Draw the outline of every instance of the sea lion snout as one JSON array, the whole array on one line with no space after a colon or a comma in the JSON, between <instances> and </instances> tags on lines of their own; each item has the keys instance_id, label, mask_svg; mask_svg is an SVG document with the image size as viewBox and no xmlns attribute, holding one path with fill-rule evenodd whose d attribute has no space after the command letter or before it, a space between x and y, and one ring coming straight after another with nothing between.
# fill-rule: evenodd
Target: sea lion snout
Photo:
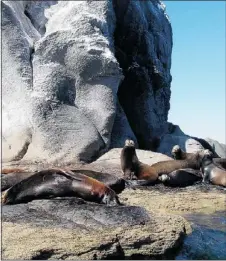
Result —
<instances>
[{"instance_id":1,"label":"sea lion snout","mask_svg":"<svg viewBox=\"0 0 226 261\"><path fill-rule=\"evenodd\" d=\"M127 139L125 142L125 146L129 146L134 147L135 145L134 141L130 139Z\"/></svg>"},{"instance_id":2,"label":"sea lion snout","mask_svg":"<svg viewBox=\"0 0 226 261\"><path fill-rule=\"evenodd\" d=\"M181 157L181 153L182 153L181 149L179 145L176 145L172 148L171 153L172 157L175 159L177 159Z\"/></svg>"},{"instance_id":3,"label":"sea lion snout","mask_svg":"<svg viewBox=\"0 0 226 261\"><path fill-rule=\"evenodd\" d=\"M114 191L112 190L110 190L106 192L103 197L101 202L104 204L111 206L114 206L121 205L121 204L118 197Z\"/></svg>"},{"instance_id":4,"label":"sea lion snout","mask_svg":"<svg viewBox=\"0 0 226 261\"><path fill-rule=\"evenodd\" d=\"M180 151L181 150L179 145L175 145L172 149L172 153L176 153Z\"/></svg>"}]
</instances>

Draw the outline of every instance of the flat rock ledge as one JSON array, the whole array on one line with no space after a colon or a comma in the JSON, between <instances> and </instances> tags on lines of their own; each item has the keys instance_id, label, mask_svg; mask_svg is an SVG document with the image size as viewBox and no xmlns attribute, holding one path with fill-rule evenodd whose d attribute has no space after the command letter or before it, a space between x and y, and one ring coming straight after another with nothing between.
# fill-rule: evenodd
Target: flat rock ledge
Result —
<instances>
[{"instance_id":1,"label":"flat rock ledge","mask_svg":"<svg viewBox=\"0 0 226 261\"><path fill-rule=\"evenodd\" d=\"M144 258L142 259L169 258L175 255L176 250L181 246L186 232L186 221L180 216L151 214L141 207L129 206L109 207L92 203L88 203L81 200L70 198L43 200L38 200L25 204L7 206L3 206L2 211L2 259L31 259L35 260L46 259L92 260L99 259L131 259Z\"/></svg>"}]
</instances>

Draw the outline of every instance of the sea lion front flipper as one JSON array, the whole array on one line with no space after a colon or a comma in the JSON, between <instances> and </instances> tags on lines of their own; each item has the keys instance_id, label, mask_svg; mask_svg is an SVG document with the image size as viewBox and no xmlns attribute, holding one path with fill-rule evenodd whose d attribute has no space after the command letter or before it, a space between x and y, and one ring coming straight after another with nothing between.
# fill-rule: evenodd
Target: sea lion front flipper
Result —
<instances>
[{"instance_id":1,"label":"sea lion front flipper","mask_svg":"<svg viewBox=\"0 0 226 261\"><path fill-rule=\"evenodd\" d=\"M135 179L137 180L132 179L134 180L125 180L126 189L127 188L137 189L135 188L138 186L147 186L151 183L150 182L149 180L141 180Z\"/></svg>"}]
</instances>

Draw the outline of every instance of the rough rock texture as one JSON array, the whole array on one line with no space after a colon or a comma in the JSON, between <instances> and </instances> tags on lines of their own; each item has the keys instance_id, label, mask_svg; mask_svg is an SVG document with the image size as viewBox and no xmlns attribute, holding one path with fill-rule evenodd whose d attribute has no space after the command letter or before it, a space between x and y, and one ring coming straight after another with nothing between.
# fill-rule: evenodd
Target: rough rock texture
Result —
<instances>
[{"instance_id":1,"label":"rough rock texture","mask_svg":"<svg viewBox=\"0 0 226 261\"><path fill-rule=\"evenodd\" d=\"M136 137L130 126L127 118L126 115L118 101L117 105L117 109L114 123L112 131L111 140L111 148L121 148L124 146L126 138L127 139L131 139L135 142L135 146L138 147L138 145Z\"/></svg>"},{"instance_id":2,"label":"rough rock texture","mask_svg":"<svg viewBox=\"0 0 226 261\"><path fill-rule=\"evenodd\" d=\"M225 158L226 158L226 145L218 142L218 141L208 138L206 138L205 141L208 142L213 149L220 157Z\"/></svg>"},{"instance_id":3,"label":"rough rock texture","mask_svg":"<svg viewBox=\"0 0 226 261\"><path fill-rule=\"evenodd\" d=\"M158 1L125 1L115 0L116 26L115 35L115 54L123 70L124 78L119 88L118 94L119 100L127 116L129 122L137 138L140 148L145 149L155 149L155 144L152 144L152 139L166 132L168 128L167 121L169 107L171 75L170 76L172 43L172 29L164 10L165 6Z\"/></svg>"},{"instance_id":4,"label":"rough rock texture","mask_svg":"<svg viewBox=\"0 0 226 261\"><path fill-rule=\"evenodd\" d=\"M151 148L152 137L167 130L167 114L169 109L170 87L171 78L170 73L172 41L171 27L164 10L164 6L158 1L90 1L1 1L2 5L3 95L3 158L5 162L21 160L29 162L53 163L64 162L76 163L82 161L89 162L103 153L110 147L119 147L123 145L125 138L129 137L138 140L139 146ZM125 54L125 65L122 59ZM127 41L123 40L126 35ZM121 40L125 43L123 47Z\"/></svg>"},{"instance_id":5,"label":"rough rock texture","mask_svg":"<svg viewBox=\"0 0 226 261\"><path fill-rule=\"evenodd\" d=\"M213 153L214 157L219 157L226 158L226 145L222 144L217 141L207 138L205 139L194 137L187 135L182 132L176 127L171 134L167 134L162 136L158 147L157 151L165 154L169 156L171 156L171 151L173 147L173 146L178 145L185 151L190 153L194 153L205 149L209 149Z\"/></svg>"},{"instance_id":6,"label":"rough rock texture","mask_svg":"<svg viewBox=\"0 0 226 261\"><path fill-rule=\"evenodd\" d=\"M122 78L122 74L113 53L113 36L115 21L115 17L111 1L94 2L86 1L77 2L73 1L61 2L51 6L49 12L45 14L45 31L43 35L44 25L40 25L42 19L36 13L40 11L43 15L43 8L50 5L43 2L42 8L36 8L30 4L28 6L21 1L4 1L3 5L3 73L4 77L3 82L3 112L4 160L11 160L18 159L54 162L61 160L73 162L80 161L88 161L104 151L110 144L111 132L115 117L118 85ZM42 37L36 28L41 28ZM35 49L31 57L31 48Z\"/></svg>"},{"instance_id":7,"label":"rough rock texture","mask_svg":"<svg viewBox=\"0 0 226 261\"><path fill-rule=\"evenodd\" d=\"M194 139L190 138L191 137L186 135L182 135L166 134L168 135L164 135L161 139L160 144L157 150L157 151L167 155L170 156L171 156L171 152L172 148L176 145L178 145L182 148L181 149L187 152L193 153L199 151L204 150L204 148L201 144L201 143Z\"/></svg>"},{"instance_id":8,"label":"rough rock texture","mask_svg":"<svg viewBox=\"0 0 226 261\"><path fill-rule=\"evenodd\" d=\"M165 216L151 215L142 208L125 206L117 207L108 207L95 204L89 204L82 201L71 199L57 199L53 200L38 200L27 204L23 204L12 206L4 206L2 210L2 217L3 223L2 227L3 249L2 255L3 259L47 259L51 258L56 259L89 259L130 258L135 258L140 256L152 258L159 257L169 257L176 248L181 245L185 231L185 221L178 216Z\"/></svg>"}]
</instances>

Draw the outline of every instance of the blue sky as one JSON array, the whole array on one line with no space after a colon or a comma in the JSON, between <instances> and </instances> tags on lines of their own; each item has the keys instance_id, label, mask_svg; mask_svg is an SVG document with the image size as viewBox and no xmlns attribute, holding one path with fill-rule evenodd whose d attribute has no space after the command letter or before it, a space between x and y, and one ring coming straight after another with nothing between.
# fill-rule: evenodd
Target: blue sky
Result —
<instances>
[{"instance_id":1,"label":"blue sky","mask_svg":"<svg viewBox=\"0 0 226 261\"><path fill-rule=\"evenodd\" d=\"M166 11L171 21L173 32L173 48L171 73L173 78L171 86L171 106L168 121L179 125L186 134L192 135L203 138L210 137L226 144L226 126L225 118L226 116L226 111L225 101L226 97L225 88L225 58L225 35L226 31L225 26L225 13L226 3L222 1L163 1L166 6Z\"/></svg>"}]
</instances>

